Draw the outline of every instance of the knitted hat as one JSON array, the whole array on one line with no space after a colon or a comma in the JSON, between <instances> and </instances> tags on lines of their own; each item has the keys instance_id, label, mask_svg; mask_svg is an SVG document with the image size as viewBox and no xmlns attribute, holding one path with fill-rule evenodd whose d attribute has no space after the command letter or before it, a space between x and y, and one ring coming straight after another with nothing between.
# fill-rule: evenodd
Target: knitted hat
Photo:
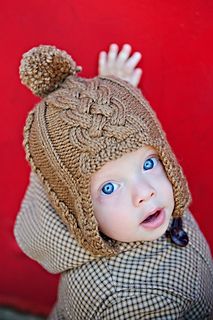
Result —
<instances>
[{"instance_id":1,"label":"knitted hat","mask_svg":"<svg viewBox=\"0 0 213 320\"><path fill-rule=\"evenodd\" d=\"M50 201L72 234L83 247L94 255L101 256L110 256L120 252L119 242L107 239L99 233L97 221L94 215L92 201L90 193L90 183L91 175L102 167L108 161L117 159L128 152L135 151L144 146L150 146L156 149L165 169L167 175L173 187L175 206L172 217L180 218L190 201L190 195L185 177L167 141L166 137L154 112L139 90L122 80L111 77L98 77L91 79L79 78L76 74L80 69L67 53L52 46L46 46L42 45L29 51L23 55L20 68L21 81L37 95L43 98L28 115L24 131L24 144L27 157L32 169L40 178L49 196Z\"/></svg>"}]
</instances>

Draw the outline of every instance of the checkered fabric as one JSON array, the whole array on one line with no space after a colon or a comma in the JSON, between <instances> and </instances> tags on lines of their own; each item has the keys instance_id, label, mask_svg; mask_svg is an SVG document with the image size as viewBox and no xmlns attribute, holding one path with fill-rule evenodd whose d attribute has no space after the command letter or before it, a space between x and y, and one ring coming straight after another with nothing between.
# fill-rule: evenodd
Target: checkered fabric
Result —
<instances>
[{"instance_id":1,"label":"checkered fabric","mask_svg":"<svg viewBox=\"0 0 213 320\"><path fill-rule=\"evenodd\" d=\"M62 320L66 319L79 320L106 320L187 319L192 320L213 319L213 266L209 247L193 216L188 212L183 217L183 225L189 236L190 241L188 246L182 248L173 245L165 235L152 242L123 243L124 251L116 256L109 258L104 257L98 258L93 256L83 248L78 245L75 239L71 237L66 227L50 204L41 184L35 175L31 173L31 180L16 221L14 232L18 244L27 255L38 262L51 273L62 273L58 291L58 300L48 320Z\"/></svg>"}]
</instances>

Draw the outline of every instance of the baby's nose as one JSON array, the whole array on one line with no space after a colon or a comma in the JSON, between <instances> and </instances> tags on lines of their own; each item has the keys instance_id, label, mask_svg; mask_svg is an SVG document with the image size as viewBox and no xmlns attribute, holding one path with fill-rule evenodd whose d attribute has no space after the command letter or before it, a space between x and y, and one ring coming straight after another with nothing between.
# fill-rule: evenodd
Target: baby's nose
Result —
<instances>
[{"instance_id":1,"label":"baby's nose","mask_svg":"<svg viewBox=\"0 0 213 320\"><path fill-rule=\"evenodd\" d=\"M143 202L148 201L153 197L154 197L156 192L155 192L154 188L150 185L146 184L138 184L135 188L133 192L133 201L135 206L140 206Z\"/></svg>"}]
</instances>

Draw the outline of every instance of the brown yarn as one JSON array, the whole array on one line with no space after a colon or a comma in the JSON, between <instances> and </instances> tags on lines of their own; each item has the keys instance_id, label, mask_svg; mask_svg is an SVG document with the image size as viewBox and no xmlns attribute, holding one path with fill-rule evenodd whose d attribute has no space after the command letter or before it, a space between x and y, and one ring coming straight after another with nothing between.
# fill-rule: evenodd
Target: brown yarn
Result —
<instances>
[{"instance_id":1,"label":"brown yarn","mask_svg":"<svg viewBox=\"0 0 213 320\"><path fill-rule=\"evenodd\" d=\"M97 222L94 216L92 202L90 194L90 181L91 175L102 167L108 161L117 159L128 152L134 151L144 146L149 145L156 149L163 164L168 177L173 186L175 205L173 217L181 217L190 200L190 195L185 177L167 141L161 126L149 104L137 89L125 82L115 78L99 77L88 80L69 75L64 81L59 84L59 88L45 97L34 109L29 116L24 130L26 154L32 168L40 178L49 194L49 198L58 213L71 232L82 246L94 255L101 256L109 256L117 253L123 249L116 241L108 240L99 233Z\"/></svg>"},{"instance_id":2,"label":"brown yarn","mask_svg":"<svg viewBox=\"0 0 213 320\"><path fill-rule=\"evenodd\" d=\"M73 75L77 72L81 71L81 67L77 67L76 64L70 56L64 51L60 50L53 46L42 45L38 47L33 48L24 54L20 66L20 76L22 83L28 87L36 95L42 97L46 95L56 89L59 85L69 75Z\"/></svg>"}]
</instances>

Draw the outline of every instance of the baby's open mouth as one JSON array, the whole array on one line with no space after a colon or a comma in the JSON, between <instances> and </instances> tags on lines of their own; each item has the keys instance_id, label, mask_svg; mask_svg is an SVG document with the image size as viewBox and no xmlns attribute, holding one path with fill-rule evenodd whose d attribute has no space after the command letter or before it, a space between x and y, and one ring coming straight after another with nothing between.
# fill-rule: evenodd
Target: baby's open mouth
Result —
<instances>
[{"instance_id":1,"label":"baby's open mouth","mask_svg":"<svg viewBox=\"0 0 213 320\"><path fill-rule=\"evenodd\" d=\"M152 214L151 214L145 219L140 223L140 227L141 226L144 228L150 229L154 229L161 226L165 221L166 215L165 216L165 211L164 209L161 209L157 210Z\"/></svg>"},{"instance_id":2,"label":"baby's open mouth","mask_svg":"<svg viewBox=\"0 0 213 320\"><path fill-rule=\"evenodd\" d=\"M155 213L147 217L142 223L145 223L150 222L156 219L159 215L161 211L162 210L157 210Z\"/></svg>"}]
</instances>

